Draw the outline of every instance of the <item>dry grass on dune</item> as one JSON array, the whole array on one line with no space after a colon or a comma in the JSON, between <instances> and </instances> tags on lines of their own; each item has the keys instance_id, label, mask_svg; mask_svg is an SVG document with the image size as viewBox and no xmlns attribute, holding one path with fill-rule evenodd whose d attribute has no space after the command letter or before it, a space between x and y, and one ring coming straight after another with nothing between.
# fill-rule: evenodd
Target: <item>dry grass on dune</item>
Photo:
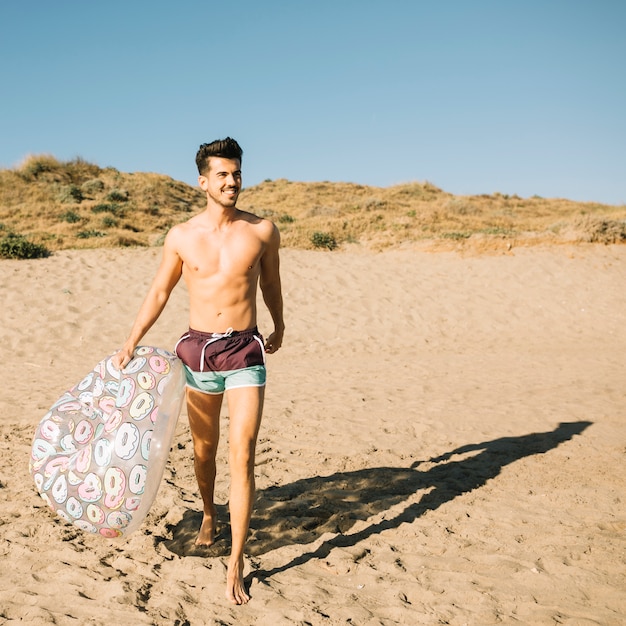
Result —
<instances>
[{"instance_id":1,"label":"dry grass on dune","mask_svg":"<svg viewBox=\"0 0 626 626\"><path fill-rule=\"evenodd\" d=\"M472 196L454 196L428 183L412 183L384 188L345 183L304 183L276 179L242 191L239 204L241 208L271 219L279 225L284 246L293 248L338 247L352 243L377 249L428 241L431 246L459 246L497 247L547 242L588 242L617 243L626 241L626 206L614 206L535 197L527 199L499 194ZM50 155L29 157L18 169L0 171L0 236L15 233L51 251L70 248L159 245L169 228L203 209L204 198L200 190L166 176L152 173L122 173L113 168L102 168L79 159L62 163Z\"/></svg>"},{"instance_id":2,"label":"dry grass on dune","mask_svg":"<svg viewBox=\"0 0 626 626\"><path fill-rule=\"evenodd\" d=\"M0 170L0 227L3 231L21 234L51 250L70 248L95 248L119 246L145 246L157 244L173 225L187 219L202 205L203 195L199 190L163 175L148 173L122 173L113 168L102 168L79 159L63 163L50 156L29 157L17 170Z\"/></svg>"},{"instance_id":3,"label":"dry grass on dune","mask_svg":"<svg viewBox=\"0 0 626 626\"><path fill-rule=\"evenodd\" d=\"M592 203L579 203L567 200L534 197L529 199L499 194L474 196L457 196L443 191L429 183L412 183L382 188L343 183L301 183L279 180L269 181L248 190L242 197L241 205L258 214L269 217L280 224L284 244L289 247L304 247L313 232L331 233L337 243L358 243L380 248L427 240L431 242L505 242L509 244L567 241L580 241L610 243L626 241L626 206L617 207Z\"/></svg>"}]
</instances>

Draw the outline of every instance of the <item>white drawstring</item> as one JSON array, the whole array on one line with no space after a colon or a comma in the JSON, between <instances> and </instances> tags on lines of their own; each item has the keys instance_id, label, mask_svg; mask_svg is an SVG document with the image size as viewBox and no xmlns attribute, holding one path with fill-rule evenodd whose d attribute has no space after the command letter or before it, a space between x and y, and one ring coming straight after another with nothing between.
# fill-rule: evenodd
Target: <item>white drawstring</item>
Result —
<instances>
[{"instance_id":1,"label":"white drawstring","mask_svg":"<svg viewBox=\"0 0 626 626\"><path fill-rule=\"evenodd\" d=\"M223 333L212 333L211 339L210 339L205 343L201 352L200 361L200 372L204 372L204 365L205 351L208 346L212 343L218 340L223 338L230 337L234 331L232 327L230 327Z\"/></svg>"}]
</instances>

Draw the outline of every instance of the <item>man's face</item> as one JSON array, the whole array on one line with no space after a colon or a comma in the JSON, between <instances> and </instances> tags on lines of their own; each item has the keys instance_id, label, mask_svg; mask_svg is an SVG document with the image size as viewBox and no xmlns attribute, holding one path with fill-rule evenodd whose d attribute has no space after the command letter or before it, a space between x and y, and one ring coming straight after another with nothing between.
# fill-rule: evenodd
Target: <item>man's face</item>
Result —
<instances>
[{"instance_id":1,"label":"man's face","mask_svg":"<svg viewBox=\"0 0 626 626\"><path fill-rule=\"evenodd\" d=\"M209 169L205 176L199 176L199 185L209 196L215 202L227 208L235 207L241 188L241 165L239 159L227 159L219 157L209 157Z\"/></svg>"}]
</instances>

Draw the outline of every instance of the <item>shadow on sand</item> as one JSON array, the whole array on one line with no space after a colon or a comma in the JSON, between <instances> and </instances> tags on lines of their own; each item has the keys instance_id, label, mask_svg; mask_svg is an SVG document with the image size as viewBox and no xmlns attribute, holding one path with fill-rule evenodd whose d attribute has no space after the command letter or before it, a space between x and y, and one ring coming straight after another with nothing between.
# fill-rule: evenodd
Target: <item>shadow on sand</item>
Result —
<instances>
[{"instance_id":1,"label":"shadow on sand","mask_svg":"<svg viewBox=\"0 0 626 626\"><path fill-rule=\"evenodd\" d=\"M313 559L326 558L334 547L350 547L385 530L397 528L400 524L414 521L427 511L434 510L458 496L483 486L490 479L496 477L505 466L525 457L544 453L582 433L592 423L587 421L562 423L553 431L501 438L476 444L468 444L426 462L417 461L410 467L378 467L309 478L258 492L246 552L253 557L287 545L312 543L326 532L336 535L311 552L305 552L284 565L270 570L256 570L250 576L261 580ZM220 525L215 544L209 548L196 548L194 543L202 518L202 512L187 511L179 523L169 528L172 533L172 539L160 539L167 549L180 556L224 556L230 551L229 527L226 521ZM356 533L346 534L357 520L366 520L407 500L420 491L425 492L419 501L409 504L395 516L369 525ZM221 506L218 510L220 520L228 520L227 507ZM428 469L421 471L418 466L428 464ZM451 457L471 454L457 460Z\"/></svg>"}]
</instances>

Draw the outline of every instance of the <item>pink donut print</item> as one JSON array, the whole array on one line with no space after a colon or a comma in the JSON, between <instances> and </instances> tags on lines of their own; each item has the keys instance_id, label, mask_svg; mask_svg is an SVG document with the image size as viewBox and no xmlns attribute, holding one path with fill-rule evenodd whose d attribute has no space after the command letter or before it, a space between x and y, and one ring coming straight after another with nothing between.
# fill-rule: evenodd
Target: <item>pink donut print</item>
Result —
<instances>
[{"instance_id":1,"label":"pink donut print","mask_svg":"<svg viewBox=\"0 0 626 626\"><path fill-rule=\"evenodd\" d=\"M123 408L129 405L134 395L135 389L135 381L131 378L124 378L119 386L119 388L116 401L115 406L119 408Z\"/></svg>"},{"instance_id":2,"label":"pink donut print","mask_svg":"<svg viewBox=\"0 0 626 626\"><path fill-rule=\"evenodd\" d=\"M74 525L82 530L86 532L94 533L94 534L98 532L96 527L85 520L81 519L77 519L79 520L74 521Z\"/></svg>"},{"instance_id":3,"label":"pink donut print","mask_svg":"<svg viewBox=\"0 0 626 626\"><path fill-rule=\"evenodd\" d=\"M107 434L114 432L118 428L121 423L123 419L123 414L121 410L114 410L108 418L104 425L104 429Z\"/></svg>"},{"instance_id":4,"label":"pink donut print","mask_svg":"<svg viewBox=\"0 0 626 626\"><path fill-rule=\"evenodd\" d=\"M109 465L112 457L112 445L110 440L102 438L96 441L93 446L94 453L93 454L96 464L100 467L105 467Z\"/></svg>"},{"instance_id":5,"label":"pink donut print","mask_svg":"<svg viewBox=\"0 0 626 626\"><path fill-rule=\"evenodd\" d=\"M54 483L52 487L52 495L54 499L57 503L62 504L67 499L68 495L68 489L66 476L63 474L61 474Z\"/></svg>"},{"instance_id":6,"label":"pink donut print","mask_svg":"<svg viewBox=\"0 0 626 626\"><path fill-rule=\"evenodd\" d=\"M98 525L102 524L105 520L106 516L102 508L95 504L89 504L87 507L87 517L93 524Z\"/></svg>"},{"instance_id":7,"label":"pink donut print","mask_svg":"<svg viewBox=\"0 0 626 626\"><path fill-rule=\"evenodd\" d=\"M123 498L126 487L126 478L124 473L119 467L111 467L106 472L104 478L104 489L105 493L104 504L109 509L114 510L119 508L123 502Z\"/></svg>"},{"instance_id":8,"label":"pink donut print","mask_svg":"<svg viewBox=\"0 0 626 626\"><path fill-rule=\"evenodd\" d=\"M94 374L94 372L91 372L86 376L79 382L77 386L77 390L82 391L86 390L87 389L91 386L93 380Z\"/></svg>"},{"instance_id":9,"label":"pink donut print","mask_svg":"<svg viewBox=\"0 0 626 626\"><path fill-rule=\"evenodd\" d=\"M154 397L146 391L139 394L137 396L132 403L129 409L129 414L134 420L139 421L145 418L151 411L154 405Z\"/></svg>"},{"instance_id":10,"label":"pink donut print","mask_svg":"<svg viewBox=\"0 0 626 626\"><path fill-rule=\"evenodd\" d=\"M98 404L99 408L107 415L111 413L115 408L115 403L116 401L114 397L110 396L103 396L100 400Z\"/></svg>"},{"instance_id":11,"label":"pink donut print","mask_svg":"<svg viewBox=\"0 0 626 626\"><path fill-rule=\"evenodd\" d=\"M111 528L118 529L123 529L128 525L132 518L132 516L128 513L120 511L115 511L108 514L106 519L107 523Z\"/></svg>"},{"instance_id":12,"label":"pink donut print","mask_svg":"<svg viewBox=\"0 0 626 626\"><path fill-rule=\"evenodd\" d=\"M134 424L126 422L119 427L115 440L114 449L116 454L120 459L127 460L133 457L139 445L139 430Z\"/></svg>"},{"instance_id":13,"label":"pink donut print","mask_svg":"<svg viewBox=\"0 0 626 626\"><path fill-rule=\"evenodd\" d=\"M127 365L124 370L124 374L128 375L129 374L134 374L142 369L147 361L147 358L143 357L136 357L131 360Z\"/></svg>"},{"instance_id":14,"label":"pink donut print","mask_svg":"<svg viewBox=\"0 0 626 626\"><path fill-rule=\"evenodd\" d=\"M130 472L128 484L130 492L136 495L141 495L144 491L147 478L147 466L140 464L133 466Z\"/></svg>"},{"instance_id":15,"label":"pink donut print","mask_svg":"<svg viewBox=\"0 0 626 626\"><path fill-rule=\"evenodd\" d=\"M64 402L57 407L57 411L60 413L69 413L78 412L81 410L82 406L80 402L79 403L77 400Z\"/></svg>"},{"instance_id":16,"label":"pink donut print","mask_svg":"<svg viewBox=\"0 0 626 626\"><path fill-rule=\"evenodd\" d=\"M144 432L141 441L141 452L142 458L146 461L150 460L149 459L150 448L153 434L153 430L148 430Z\"/></svg>"},{"instance_id":17,"label":"pink donut print","mask_svg":"<svg viewBox=\"0 0 626 626\"><path fill-rule=\"evenodd\" d=\"M113 367L111 356L105 359L59 398L41 420L33 438L29 469L39 493L48 506L63 519L84 531L108 537L118 537L133 532L143 521L156 495L174 435L177 418L185 396L185 378L182 364L175 354L162 350L144 346L136 349L133 359L122 372Z\"/></svg>"},{"instance_id":18,"label":"pink donut print","mask_svg":"<svg viewBox=\"0 0 626 626\"><path fill-rule=\"evenodd\" d=\"M149 390L153 389L156 385L156 380L153 374L149 372L140 372L137 376L137 380L138 384L141 388L145 390Z\"/></svg>"},{"instance_id":19,"label":"pink donut print","mask_svg":"<svg viewBox=\"0 0 626 626\"><path fill-rule=\"evenodd\" d=\"M159 355L156 355L149 358L149 364L152 370L158 374L165 374L169 372L170 366L169 361L165 358Z\"/></svg>"},{"instance_id":20,"label":"pink donut print","mask_svg":"<svg viewBox=\"0 0 626 626\"><path fill-rule=\"evenodd\" d=\"M38 471L48 459L56 450L50 443L38 438L34 440L31 451L32 467L34 471Z\"/></svg>"},{"instance_id":21,"label":"pink donut print","mask_svg":"<svg viewBox=\"0 0 626 626\"><path fill-rule=\"evenodd\" d=\"M95 473L88 473L85 477L84 481L78 487L78 494L81 500L88 503L92 503L98 501L102 496L102 486L101 479Z\"/></svg>"},{"instance_id":22,"label":"pink donut print","mask_svg":"<svg viewBox=\"0 0 626 626\"><path fill-rule=\"evenodd\" d=\"M55 457L48 462L45 467L44 476L48 478L55 476L60 472L66 472L69 466L70 458L65 456L60 457Z\"/></svg>"},{"instance_id":23,"label":"pink donut print","mask_svg":"<svg viewBox=\"0 0 626 626\"><path fill-rule=\"evenodd\" d=\"M139 507L141 503L141 497L130 497L126 499L125 506L124 508L128 511L132 511L130 512L136 511Z\"/></svg>"},{"instance_id":24,"label":"pink donut print","mask_svg":"<svg viewBox=\"0 0 626 626\"><path fill-rule=\"evenodd\" d=\"M84 474L88 471L91 464L92 452L91 446L86 446L77 452L74 459L74 463L76 471Z\"/></svg>"},{"instance_id":25,"label":"pink donut print","mask_svg":"<svg viewBox=\"0 0 626 626\"><path fill-rule=\"evenodd\" d=\"M57 474L53 474L53 475L49 477L44 481L43 486L43 490L47 492L50 490L55 480Z\"/></svg>"},{"instance_id":26,"label":"pink donut print","mask_svg":"<svg viewBox=\"0 0 626 626\"><path fill-rule=\"evenodd\" d=\"M68 483L73 486L77 486L81 484L83 482L83 478L78 475L72 470L70 469L67 474L68 478Z\"/></svg>"},{"instance_id":27,"label":"pink donut print","mask_svg":"<svg viewBox=\"0 0 626 626\"><path fill-rule=\"evenodd\" d=\"M72 496L67 501L66 505L66 509L70 516L76 519L80 518L83 514L83 506L79 500L76 497Z\"/></svg>"},{"instance_id":28,"label":"pink donut print","mask_svg":"<svg viewBox=\"0 0 626 626\"><path fill-rule=\"evenodd\" d=\"M59 425L55 423L51 420L47 420L41 424L40 429L40 433L43 438L49 441L52 441L57 439L59 435L60 431Z\"/></svg>"},{"instance_id":29,"label":"pink donut print","mask_svg":"<svg viewBox=\"0 0 626 626\"><path fill-rule=\"evenodd\" d=\"M72 434L66 434L61 438L59 443L61 450L67 453L71 453L76 452L76 446Z\"/></svg>"},{"instance_id":30,"label":"pink donut print","mask_svg":"<svg viewBox=\"0 0 626 626\"><path fill-rule=\"evenodd\" d=\"M78 444L83 445L89 442L93 436L94 432L94 428L92 422L88 420L81 420L76 426L74 433L74 438Z\"/></svg>"}]
</instances>

